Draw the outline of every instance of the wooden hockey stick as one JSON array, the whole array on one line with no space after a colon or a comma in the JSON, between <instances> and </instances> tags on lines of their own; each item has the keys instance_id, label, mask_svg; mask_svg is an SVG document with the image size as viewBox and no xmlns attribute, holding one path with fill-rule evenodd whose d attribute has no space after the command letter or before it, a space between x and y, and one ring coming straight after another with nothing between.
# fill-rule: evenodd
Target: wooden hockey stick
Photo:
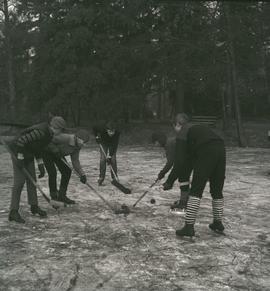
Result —
<instances>
[{"instance_id":1,"label":"wooden hockey stick","mask_svg":"<svg viewBox=\"0 0 270 291\"><path fill-rule=\"evenodd\" d=\"M130 194L131 192L131 190L123 185L119 182L119 179L114 170L111 164L109 164L110 170L113 174L114 179L113 180L111 183L116 187L122 192L126 194ZM101 144L99 144L100 148L104 155L104 156L106 160L107 156L104 150L104 149Z\"/></svg>"},{"instance_id":2,"label":"wooden hockey stick","mask_svg":"<svg viewBox=\"0 0 270 291\"><path fill-rule=\"evenodd\" d=\"M160 179L156 179L149 187L138 199L133 205L134 208L140 200L147 194L150 190L159 180Z\"/></svg>"},{"instance_id":3,"label":"wooden hockey stick","mask_svg":"<svg viewBox=\"0 0 270 291\"><path fill-rule=\"evenodd\" d=\"M40 192L46 201L55 209L57 209L61 207L64 207L64 203L59 201L53 200L49 198L37 183L35 180L27 170L27 169L23 167L22 170L25 175L30 181ZM6 143L2 137L1 141L4 146L10 154L17 164L18 161L15 155L11 150Z\"/></svg>"},{"instance_id":4,"label":"wooden hockey stick","mask_svg":"<svg viewBox=\"0 0 270 291\"><path fill-rule=\"evenodd\" d=\"M128 207L124 205L121 206L121 209L115 209L102 195L98 193L94 187L88 182L84 183L94 192L94 194L98 196L108 207L110 209L116 214L122 214L120 213L127 214L130 212L130 211ZM69 169L74 170L75 174L79 177L80 177L80 174L66 161L63 157L61 160Z\"/></svg>"}]
</instances>

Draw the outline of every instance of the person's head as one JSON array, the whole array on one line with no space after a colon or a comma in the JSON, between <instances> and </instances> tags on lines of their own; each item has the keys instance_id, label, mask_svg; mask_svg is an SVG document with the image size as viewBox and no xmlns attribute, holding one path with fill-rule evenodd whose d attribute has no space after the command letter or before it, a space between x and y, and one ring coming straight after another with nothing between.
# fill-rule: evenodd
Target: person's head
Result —
<instances>
[{"instance_id":1,"label":"person's head","mask_svg":"<svg viewBox=\"0 0 270 291\"><path fill-rule=\"evenodd\" d=\"M162 147L166 147L165 146L167 139L166 135L164 133L158 132L154 132L152 135L152 143L155 143L153 144L158 145Z\"/></svg>"},{"instance_id":2,"label":"person's head","mask_svg":"<svg viewBox=\"0 0 270 291\"><path fill-rule=\"evenodd\" d=\"M76 140L77 145L80 147L81 147L88 142L90 137L89 138L89 133L88 131L83 129L79 129L75 134Z\"/></svg>"},{"instance_id":3,"label":"person's head","mask_svg":"<svg viewBox=\"0 0 270 291\"><path fill-rule=\"evenodd\" d=\"M173 123L174 130L177 132L179 132L183 126L184 125L188 123L189 122L189 118L187 114L183 113L178 113L175 117Z\"/></svg>"},{"instance_id":4,"label":"person's head","mask_svg":"<svg viewBox=\"0 0 270 291\"><path fill-rule=\"evenodd\" d=\"M62 132L66 127L66 123L64 119L60 116L53 116L51 120L49 125L52 130L54 134L55 135L56 135Z\"/></svg>"},{"instance_id":5,"label":"person's head","mask_svg":"<svg viewBox=\"0 0 270 291\"><path fill-rule=\"evenodd\" d=\"M108 121L106 124L106 131L107 133L110 137L114 135L116 131L116 126L115 122L111 121Z\"/></svg>"}]
</instances>

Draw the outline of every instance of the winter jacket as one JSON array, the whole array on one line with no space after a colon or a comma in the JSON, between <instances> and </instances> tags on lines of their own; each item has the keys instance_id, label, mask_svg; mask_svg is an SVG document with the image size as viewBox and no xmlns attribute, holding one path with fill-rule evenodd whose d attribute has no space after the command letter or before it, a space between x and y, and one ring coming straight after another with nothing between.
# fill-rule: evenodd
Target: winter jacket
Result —
<instances>
[{"instance_id":1,"label":"winter jacket","mask_svg":"<svg viewBox=\"0 0 270 291\"><path fill-rule=\"evenodd\" d=\"M94 127L93 128L93 132L95 136L95 137L100 136L100 141L101 145L105 145L109 150L109 155L112 156L116 153L118 146L120 136L120 132L117 130L115 130L115 132L113 136L109 136L105 127L106 126L96 126Z\"/></svg>"},{"instance_id":2,"label":"winter jacket","mask_svg":"<svg viewBox=\"0 0 270 291\"><path fill-rule=\"evenodd\" d=\"M60 158L63 157L70 155L71 160L74 170L81 176L85 175L80 163L79 156L81 148L77 143L76 141L76 137L74 134L70 134L60 133L60 134L56 135L46 149L46 151L53 153L55 155Z\"/></svg>"},{"instance_id":3,"label":"winter jacket","mask_svg":"<svg viewBox=\"0 0 270 291\"><path fill-rule=\"evenodd\" d=\"M196 125L189 123L184 125L178 134L176 138L175 156L174 161L174 166L168 177L167 182L172 185L177 178L181 181L186 181L190 175L193 168L193 163L200 149L208 144L215 142L221 143L224 145L223 139L210 128L206 126L202 125Z\"/></svg>"},{"instance_id":4,"label":"winter jacket","mask_svg":"<svg viewBox=\"0 0 270 291\"><path fill-rule=\"evenodd\" d=\"M23 155L24 160L30 160L34 158L39 159L42 157L42 153L44 149L51 141L53 137L53 133L48 124L46 123L41 123L25 129L20 135L16 137L8 144L10 148L17 158L19 155Z\"/></svg>"}]
</instances>

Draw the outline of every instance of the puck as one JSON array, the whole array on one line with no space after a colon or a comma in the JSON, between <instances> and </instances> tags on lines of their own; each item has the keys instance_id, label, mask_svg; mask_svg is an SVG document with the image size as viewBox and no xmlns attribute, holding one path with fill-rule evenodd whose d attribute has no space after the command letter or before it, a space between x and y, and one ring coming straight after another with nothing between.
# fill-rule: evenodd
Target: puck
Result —
<instances>
[{"instance_id":1,"label":"puck","mask_svg":"<svg viewBox=\"0 0 270 291\"><path fill-rule=\"evenodd\" d=\"M153 197L150 201L151 204L155 204L156 201Z\"/></svg>"}]
</instances>

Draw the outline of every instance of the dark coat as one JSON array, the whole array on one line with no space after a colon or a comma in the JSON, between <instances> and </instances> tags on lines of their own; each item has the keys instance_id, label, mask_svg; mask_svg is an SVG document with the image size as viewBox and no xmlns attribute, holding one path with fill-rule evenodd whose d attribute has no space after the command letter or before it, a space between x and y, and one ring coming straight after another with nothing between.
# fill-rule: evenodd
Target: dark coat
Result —
<instances>
[{"instance_id":1,"label":"dark coat","mask_svg":"<svg viewBox=\"0 0 270 291\"><path fill-rule=\"evenodd\" d=\"M176 138L176 145L175 150L174 165L171 171L167 180L168 184L173 184L176 179L179 178L179 181L184 181L189 180L189 177L193 169L193 165L198 153L200 149L208 144L215 142L221 143L224 147L224 142L222 138L217 134L209 127L202 125L195 125L188 123L182 127ZM208 158L211 159L211 156Z\"/></svg>"},{"instance_id":2,"label":"dark coat","mask_svg":"<svg viewBox=\"0 0 270 291\"><path fill-rule=\"evenodd\" d=\"M48 123L42 123L35 125L25 129L20 135L16 137L9 143L9 147L16 156L19 154L23 154L25 160L36 158L37 159L41 158L44 149L51 141L53 137L53 133L49 127Z\"/></svg>"},{"instance_id":3,"label":"dark coat","mask_svg":"<svg viewBox=\"0 0 270 291\"><path fill-rule=\"evenodd\" d=\"M95 136L95 137L100 136L100 143L105 146L108 147L109 151L109 155L112 156L116 153L118 146L120 136L120 132L116 129L114 134L113 136L109 136L107 132L106 127L101 125L102 126L97 126L93 127L93 132Z\"/></svg>"}]
</instances>

